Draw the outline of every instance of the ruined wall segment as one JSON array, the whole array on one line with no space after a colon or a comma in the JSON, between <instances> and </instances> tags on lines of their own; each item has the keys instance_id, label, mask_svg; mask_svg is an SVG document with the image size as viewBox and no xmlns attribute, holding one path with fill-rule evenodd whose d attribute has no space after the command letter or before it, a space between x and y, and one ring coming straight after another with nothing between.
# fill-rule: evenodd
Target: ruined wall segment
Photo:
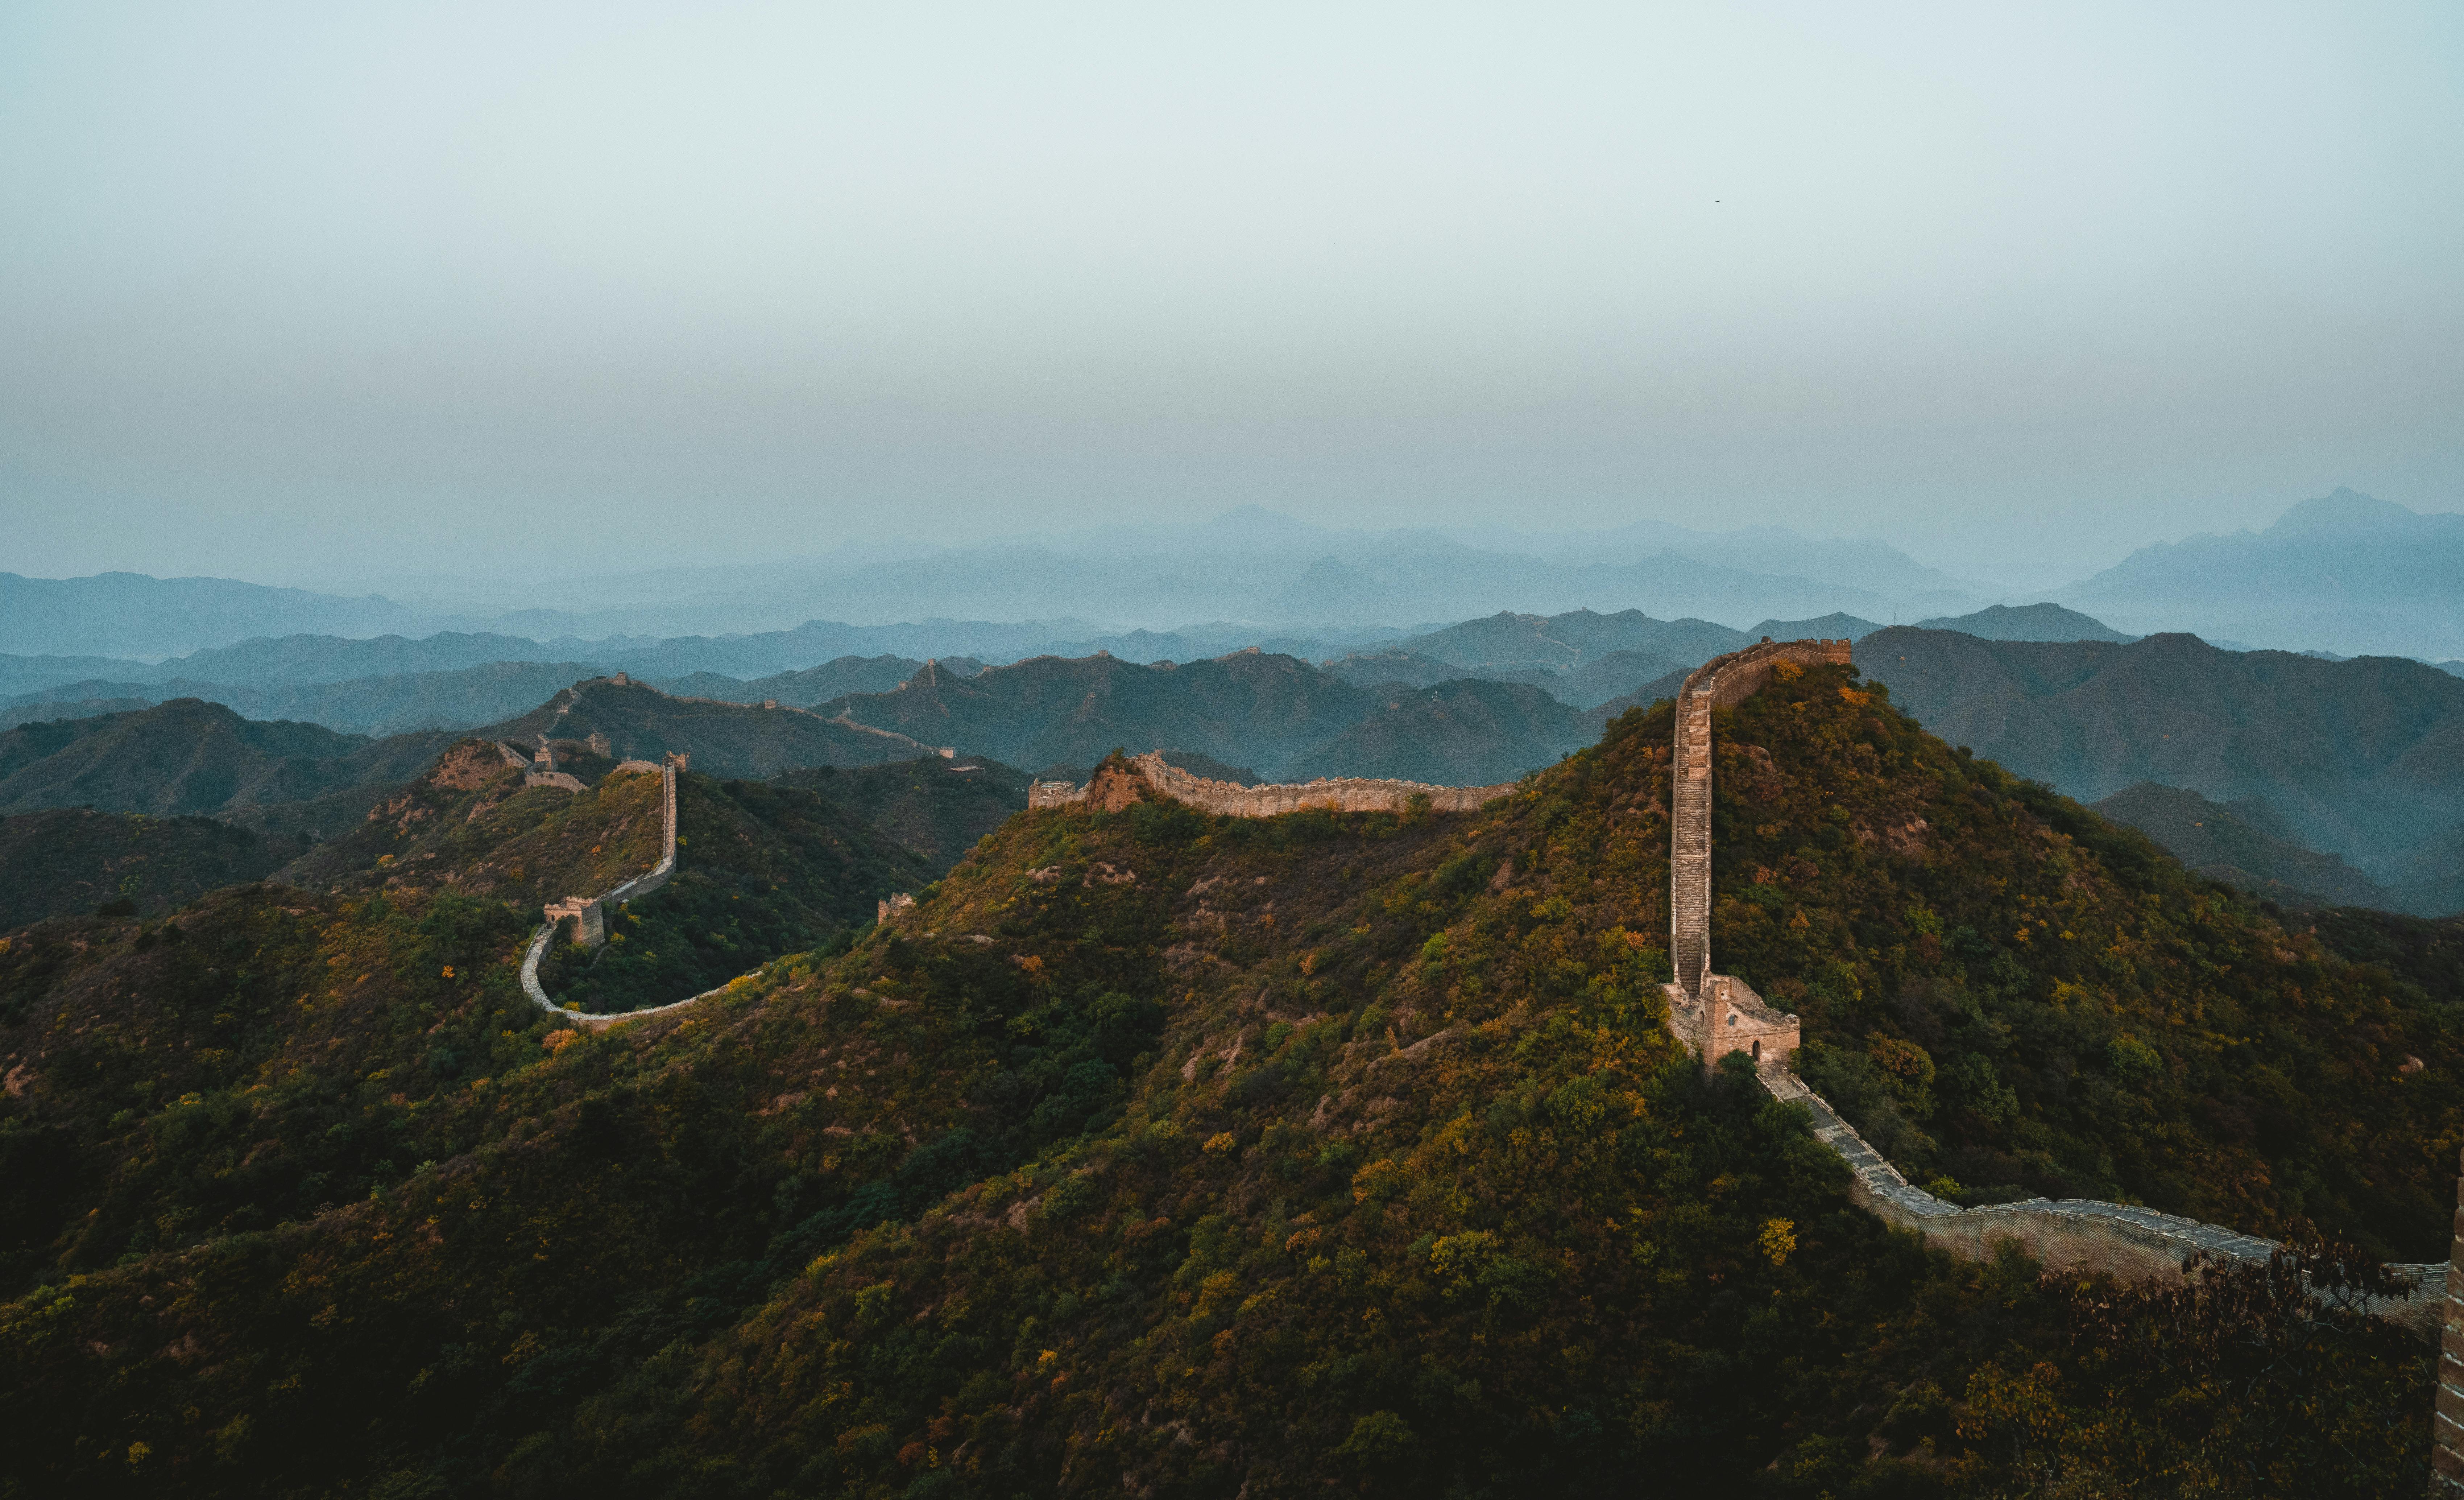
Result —
<instances>
[{"instance_id":1,"label":"ruined wall segment","mask_svg":"<svg viewBox=\"0 0 2464 1500\"><path fill-rule=\"evenodd\" d=\"M1249 786L1199 777L1170 765L1158 750L1132 758L1128 774L1107 765L1085 786L1060 782L1031 782L1028 800L1029 808L1082 806L1094 810L1116 810L1139 799L1139 786L1214 814L1245 817L1269 817L1310 808L1351 812L1402 811L1415 796L1426 797L1433 811L1472 811L1513 792L1516 783L1475 787L1447 787L1404 781L1325 778L1305 783L1285 783Z\"/></svg>"}]
</instances>

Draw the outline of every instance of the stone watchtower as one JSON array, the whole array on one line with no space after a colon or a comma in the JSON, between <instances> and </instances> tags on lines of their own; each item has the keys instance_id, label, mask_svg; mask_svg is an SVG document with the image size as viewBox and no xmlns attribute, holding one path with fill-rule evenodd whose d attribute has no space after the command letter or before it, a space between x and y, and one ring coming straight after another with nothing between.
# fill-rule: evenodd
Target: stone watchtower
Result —
<instances>
[{"instance_id":1,"label":"stone watchtower","mask_svg":"<svg viewBox=\"0 0 2464 1500\"><path fill-rule=\"evenodd\" d=\"M1773 643L1767 637L1758 645L1707 661L1687 677L1678 695L1672 763L1670 893L1671 929L1670 955L1677 981L1667 986L1673 1029L1696 1048L1707 1070L1729 1051L1744 1051L1759 1066L1784 1067L1800 1042L1797 1018L1771 1007L1741 979L1713 972L1709 930L1712 902L1712 714L1735 706L1762 686L1783 661L1798 667L1848 662L1851 643L1843 639Z\"/></svg>"},{"instance_id":2,"label":"stone watchtower","mask_svg":"<svg viewBox=\"0 0 2464 1500\"><path fill-rule=\"evenodd\" d=\"M597 898L574 896L544 907L544 915L550 925L560 925L568 918L576 922L574 941L583 948L595 948L606 940L603 903Z\"/></svg>"}]
</instances>

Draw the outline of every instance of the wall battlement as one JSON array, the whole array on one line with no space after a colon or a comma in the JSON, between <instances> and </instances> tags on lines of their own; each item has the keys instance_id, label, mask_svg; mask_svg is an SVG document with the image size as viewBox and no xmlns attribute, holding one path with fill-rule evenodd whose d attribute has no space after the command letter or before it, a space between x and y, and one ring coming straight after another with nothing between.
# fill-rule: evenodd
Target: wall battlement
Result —
<instances>
[{"instance_id":1,"label":"wall battlement","mask_svg":"<svg viewBox=\"0 0 2464 1500\"><path fill-rule=\"evenodd\" d=\"M1321 779L1310 783L1248 785L1199 777L1165 762L1159 750L1131 758L1133 775L1155 792L1214 814L1264 818L1310 808L1348 812L1402 811L1415 796L1426 797L1433 811L1473 811L1514 791L1515 783L1475 787L1450 787L1397 780ZM1085 806L1097 810L1115 810L1137 800L1137 789L1101 774L1085 786L1060 782L1030 783L1028 808Z\"/></svg>"}]
</instances>

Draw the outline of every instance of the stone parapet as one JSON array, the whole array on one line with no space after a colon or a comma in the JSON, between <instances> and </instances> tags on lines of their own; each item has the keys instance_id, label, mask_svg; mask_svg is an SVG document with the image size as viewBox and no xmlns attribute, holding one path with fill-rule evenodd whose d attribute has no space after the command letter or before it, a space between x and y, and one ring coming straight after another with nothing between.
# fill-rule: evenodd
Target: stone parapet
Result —
<instances>
[{"instance_id":1,"label":"stone parapet","mask_svg":"<svg viewBox=\"0 0 2464 1500\"><path fill-rule=\"evenodd\" d=\"M1414 797L1426 797L1432 811L1473 811L1514 791L1515 783L1475 787L1450 787L1397 780L1322 779L1304 783L1246 785L1199 777L1167 763L1159 751L1133 757L1129 762L1137 778L1158 794L1215 814L1246 817L1267 817L1309 809L1353 812L1403 811ZM1075 806L1106 807L1117 800L1100 778L1084 785L1056 782L1031 782L1028 802L1030 809Z\"/></svg>"}]
</instances>

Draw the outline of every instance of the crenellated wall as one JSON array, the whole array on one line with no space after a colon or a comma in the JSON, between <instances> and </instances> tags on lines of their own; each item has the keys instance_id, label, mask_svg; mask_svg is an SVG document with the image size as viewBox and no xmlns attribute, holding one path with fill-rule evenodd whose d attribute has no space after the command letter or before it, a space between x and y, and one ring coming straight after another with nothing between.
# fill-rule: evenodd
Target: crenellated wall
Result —
<instances>
[{"instance_id":1,"label":"crenellated wall","mask_svg":"<svg viewBox=\"0 0 2464 1500\"><path fill-rule=\"evenodd\" d=\"M1158 751L1130 758L1133 777L1157 793L1218 815L1267 817L1312 808L1347 812L1402 811L1414 797L1425 797L1434 811L1473 811L1515 790L1513 783L1475 787L1451 787L1396 780L1323 779L1305 783L1246 785L1199 777L1170 765ZM1028 805L1032 808L1084 806L1110 811L1137 799L1135 789L1102 773L1085 786L1050 781L1030 783Z\"/></svg>"}]
</instances>

